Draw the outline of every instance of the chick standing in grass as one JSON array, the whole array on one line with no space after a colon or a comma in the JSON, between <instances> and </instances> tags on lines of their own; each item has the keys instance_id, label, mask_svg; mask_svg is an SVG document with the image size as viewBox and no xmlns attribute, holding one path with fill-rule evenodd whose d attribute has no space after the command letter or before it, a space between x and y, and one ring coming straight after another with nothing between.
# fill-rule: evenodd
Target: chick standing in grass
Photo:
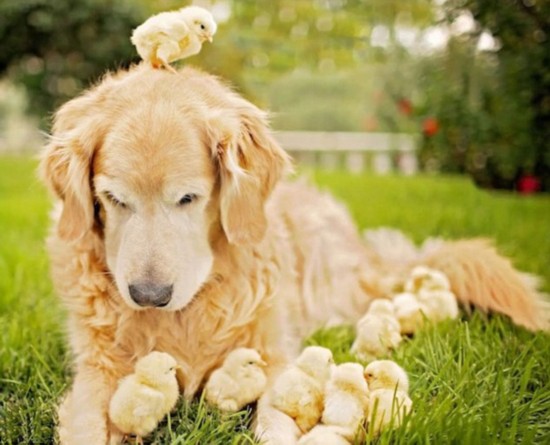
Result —
<instances>
[{"instance_id":1,"label":"chick standing in grass","mask_svg":"<svg viewBox=\"0 0 550 445\"><path fill-rule=\"evenodd\" d=\"M423 305L426 310L427 318L436 322L439 322L449 318L454 319L458 317L459 313L458 304L455 295L451 292L449 280L442 272L423 266L417 266L412 271L408 280L405 285L406 291L415 293L419 302Z\"/></svg>"},{"instance_id":2,"label":"chick standing in grass","mask_svg":"<svg viewBox=\"0 0 550 445\"><path fill-rule=\"evenodd\" d=\"M439 290L450 290L450 283L446 275L439 271L425 266L417 266L412 270L408 279L405 284L404 291L416 294L421 290L428 290L432 291Z\"/></svg>"},{"instance_id":3,"label":"chick standing in grass","mask_svg":"<svg viewBox=\"0 0 550 445\"><path fill-rule=\"evenodd\" d=\"M393 306L392 301L385 299L376 299L371 302L368 311L369 315L370 314L390 317L394 317Z\"/></svg>"},{"instance_id":4,"label":"chick standing in grass","mask_svg":"<svg viewBox=\"0 0 550 445\"><path fill-rule=\"evenodd\" d=\"M370 389L367 420L369 423L369 430L377 434L383 429L390 427L398 427L401 423L405 414L407 414L412 409L412 402L407 394L409 389L409 381L406 372L395 362L388 360L379 360L370 363L365 369L364 374Z\"/></svg>"},{"instance_id":5,"label":"chick standing in grass","mask_svg":"<svg viewBox=\"0 0 550 445\"><path fill-rule=\"evenodd\" d=\"M368 393L369 389L363 373L363 367L357 363L344 363L334 368L330 379L326 387L325 394L325 407L322 416L322 423L325 425L341 427L344 432L342 435L349 440L353 440L361 424L363 423L368 404Z\"/></svg>"},{"instance_id":6,"label":"chick standing in grass","mask_svg":"<svg viewBox=\"0 0 550 445\"><path fill-rule=\"evenodd\" d=\"M364 375L370 391L380 389L399 390L407 393L409 389L409 382L407 374L398 364L390 360L376 360L367 365L364 371Z\"/></svg>"},{"instance_id":7,"label":"chick standing in grass","mask_svg":"<svg viewBox=\"0 0 550 445\"><path fill-rule=\"evenodd\" d=\"M236 412L246 405L255 401L260 397L265 390L267 379L263 368L266 364L256 350L247 348L238 348L230 353L226 358L221 368L214 371L211 375L205 387L205 397L208 402L218 407L220 410L228 412Z\"/></svg>"},{"instance_id":8,"label":"chick standing in grass","mask_svg":"<svg viewBox=\"0 0 550 445\"><path fill-rule=\"evenodd\" d=\"M141 58L156 68L163 67L173 72L176 71L170 66L171 62L191 56L199 53L202 47L203 42L208 41L212 42L217 26L210 12L197 6L189 6L176 11L163 12L151 17L133 31L131 40Z\"/></svg>"},{"instance_id":9,"label":"chick standing in grass","mask_svg":"<svg viewBox=\"0 0 550 445\"><path fill-rule=\"evenodd\" d=\"M370 394L367 419L369 432L378 435L382 430L390 428L397 428L402 424L404 417L412 410L412 402L407 393L399 390L383 389L379 389L371 392Z\"/></svg>"},{"instance_id":10,"label":"chick standing in grass","mask_svg":"<svg viewBox=\"0 0 550 445\"><path fill-rule=\"evenodd\" d=\"M361 359L367 361L383 356L398 346L402 339L400 332L401 328L393 312L393 305L391 301L379 299L372 302L365 316L360 319L356 326L356 338L351 348L351 352Z\"/></svg>"},{"instance_id":11,"label":"chick standing in grass","mask_svg":"<svg viewBox=\"0 0 550 445\"><path fill-rule=\"evenodd\" d=\"M427 309L427 318L435 322L439 322L448 319L456 319L459 314L459 309L456 297L451 291L445 290L420 290L417 297L420 303L424 305Z\"/></svg>"},{"instance_id":12,"label":"chick standing in grass","mask_svg":"<svg viewBox=\"0 0 550 445\"><path fill-rule=\"evenodd\" d=\"M420 302L416 296L408 291L394 296L393 301L395 315L399 323L401 334L414 334L423 324L425 320L429 315L429 310L427 306Z\"/></svg>"},{"instance_id":13,"label":"chick standing in grass","mask_svg":"<svg viewBox=\"0 0 550 445\"><path fill-rule=\"evenodd\" d=\"M165 415L173 409L178 399L179 391L176 376L177 363L173 357L166 353L154 351L137 361L134 373L122 379L110 402L109 411L109 416L114 425L124 434L136 434L138 443L142 443L142 437L152 432Z\"/></svg>"},{"instance_id":14,"label":"chick standing in grass","mask_svg":"<svg viewBox=\"0 0 550 445\"><path fill-rule=\"evenodd\" d=\"M309 346L303 351L294 363L286 368L276 379L270 393L270 402L274 408L293 418L302 432L307 432L320 420L324 405L324 393L325 385L329 378L334 361L331 351L325 348L316 346Z\"/></svg>"}]
</instances>

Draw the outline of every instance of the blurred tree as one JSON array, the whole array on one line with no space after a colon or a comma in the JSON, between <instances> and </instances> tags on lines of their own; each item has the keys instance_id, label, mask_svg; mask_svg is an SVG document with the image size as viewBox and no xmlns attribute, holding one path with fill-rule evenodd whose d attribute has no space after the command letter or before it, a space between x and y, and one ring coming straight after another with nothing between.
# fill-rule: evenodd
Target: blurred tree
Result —
<instances>
[{"instance_id":1,"label":"blurred tree","mask_svg":"<svg viewBox=\"0 0 550 445\"><path fill-rule=\"evenodd\" d=\"M186 63L201 66L232 81L242 91L264 106L269 100L268 84L298 69L306 70L315 75L338 77L338 72L384 61L387 54L383 47L372 45L373 29L392 30L391 24L397 19L406 24L426 25L431 21L433 13L431 0L387 0L383 1L361 0L207 0L194 2L212 10L220 25L213 45L205 45L201 53ZM176 0L3 0L0 4L0 74L7 74L27 87L32 103L29 111L43 115L93 82L107 69L125 65L137 59L129 41L131 30L148 16L160 11L180 8L189 3Z\"/></svg>"},{"instance_id":2,"label":"blurred tree","mask_svg":"<svg viewBox=\"0 0 550 445\"><path fill-rule=\"evenodd\" d=\"M486 165L491 177L479 177L481 182L488 181L492 186L506 185L517 180L524 175L534 174L541 179L545 190L550 190L550 2L546 0L448 0L444 5L449 19L453 20L466 10L470 11L476 21L481 25L471 37L477 39L484 30L489 30L492 35L498 39L501 48L497 51L498 65L498 73L495 79L501 98L491 98L496 127L496 135L502 143L497 150L489 151ZM510 131L511 127L519 131Z\"/></svg>"},{"instance_id":3,"label":"blurred tree","mask_svg":"<svg viewBox=\"0 0 550 445\"><path fill-rule=\"evenodd\" d=\"M31 96L30 111L42 116L95 80L108 68L125 65L136 56L129 40L130 32L144 17L144 11L127 1L94 0L4 0L0 4L0 74L7 74L27 88Z\"/></svg>"},{"instance_id":4,"label":"blurred tree","mask_svg":"<svg viewBox=\"0 0 550 445\"><path fill-rule=\"evenodd\" d=\"M390 53L389 48L373 45L372 36L376 27L391 33L396 20L408 26L426 26L433 21L433 8L431 0L413 0L406 2L398 0L377 1L367 0L315 0L305 1L283 0L235 0L213 3L213 12L221 4L229 5L230 18L221 24L213 45L208 45L192 62L201 64L213 72L232 80L241 91L258 103L275 111L274 126L283 129L299 129L364 130L366 118L376 111L370 103L372 92L380 83L373 74L380 74L379 65L386 63ZM389 40L395 39L391 34Z\"/></svg>"},{"instance_id":5,"label":"blurred tree","mask_svg":"<svg viewBox=\"0 0 550 445\"><path fill-rule=\"evenodd\" d=\"M392 24L398 16L407 23L422 25L429 24L433 17L432 0L386 0L382 1L362 0L208 0L196 4L202 4L213 12L216 18L222 18L213 45L204 45L202 52L188 63L202 65L210 71L229 79L247 94L255 94L254 99L264 103L268 101L268 95L260 92L275 80L298 69L314 73L328 74L363 66L368 63L384 60L385 54L381 48L373 48L371 44L372 29L377 25ZM183 7L180 0L138 0L148 7L150 13Z\"/></svg>"}]
</instances>

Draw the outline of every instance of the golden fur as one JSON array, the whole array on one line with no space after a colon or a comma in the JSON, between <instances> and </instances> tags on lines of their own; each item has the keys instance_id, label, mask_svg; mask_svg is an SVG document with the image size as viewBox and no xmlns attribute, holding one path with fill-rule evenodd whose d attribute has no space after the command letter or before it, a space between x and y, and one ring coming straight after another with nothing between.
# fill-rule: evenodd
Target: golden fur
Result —
<instances>
[{"instance_id":1,"label":"golden fur","mask_svg":"<svg viewBox=\"0 0 550 445\"><path fill-rule=\"evenodd\" d=\"M264 113L211 76L187 67L175 74L141 65L106 77L100 84L64 105L56 114L51 140L44 150L40 174L63 204L48 241L54 283L68 310L69 338L74 358L74 383L59 409L59 434L62 444L104 444L109 440L115 443L120 435L107 419L107 406L118 380L131 372L136 359L154 350L169 352L182 368L180 384L186 397L193 397L211 371L236 347L253 347L261 353L273 375L298 351L300 338L326 322L353 322L363 315L373 298L384 297L414 264L393 265L363 241L342 204L304 184L279 181L289 168L289 159L270 134ZM509 263L482 240L443 243L422 259L423 263L446 272L461 302L501 312L530 329L548 329L548 310L540 310L544 301ZM142 309L128 295L128 283L147 279L174 284L174 296L167 307L159 309ZM289 419L270 410L267 400L260 400L255 431L270 443L291 443L297 433ZM176 201L189 192L198 195L197 201L180 208Z\"/></svg>"}]
</instances>

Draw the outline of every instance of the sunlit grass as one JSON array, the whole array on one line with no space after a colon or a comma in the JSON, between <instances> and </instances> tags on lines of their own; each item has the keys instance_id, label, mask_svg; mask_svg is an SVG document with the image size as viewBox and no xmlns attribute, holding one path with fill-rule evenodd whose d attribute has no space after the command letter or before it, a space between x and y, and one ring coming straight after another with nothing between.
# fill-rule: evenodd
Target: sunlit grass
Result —
<instances>
[{"instance_id":1,"label":"sunlit grass","mask_svg":"<svg viewBox=\"0 0 550 445\"><path fill-rule=\"evenodd\" d=\"M382 444L484 444L547 443L550 435L550 337L545 334L532 334L513 326L503 317L475 316L426 328L392 354L410 373L414 412L405 428L383 434L376 442ZM56 403L70 382L69 358L64 337L64 312L51 287L43 241L47 230L49 201L43 188L35 178L35 161L24 158L0 158L0 444L48 444L53 442ZM550 199L546 197L525 198L507 194L496 194L479 191L463 178L353 176L342 173L317 173L314 180L347 202L360 227L393 226L401 229L418 241L433 235L449 237L488 236L523 269L540 274L550 284L548 261L550 251ZM227 417L209 409L202 402L182 403L151 437L156 444L251 444L253 440L249 429L250 413L243 412ZM348 351L354 336L352 327L340 327L318 332L306 341L331 347L339 362L352 359Z\"/></svg>"}]
</instances>

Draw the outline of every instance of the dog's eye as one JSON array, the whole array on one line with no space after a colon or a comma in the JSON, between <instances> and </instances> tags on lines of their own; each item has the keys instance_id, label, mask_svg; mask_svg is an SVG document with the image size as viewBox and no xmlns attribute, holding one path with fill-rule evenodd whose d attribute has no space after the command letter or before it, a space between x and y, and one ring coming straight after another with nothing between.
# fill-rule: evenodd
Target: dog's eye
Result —
<instances>
[{"instance_id":1,"label":"dog's eye","mask_svg":"<svg viewBox=\"0 0 550 445\"><path fill-rule=\"evenodd\" d=\"M184 206L189 204L196 200L197 199L197 195L193 194L186 194L178 201L178 205L180 206Z\"/></svg>"},{"instance_id":2,"label":"dog's eye","mask_svg":"<svg viewBox=\"0 0 550 445\"><path fill-rule=\"evenodd\" d=\"M127 205L118 199L110 192L105 192L104 195L107 200L113 205L116 207L127 208Z\"/></svg>"}]
</instances>

